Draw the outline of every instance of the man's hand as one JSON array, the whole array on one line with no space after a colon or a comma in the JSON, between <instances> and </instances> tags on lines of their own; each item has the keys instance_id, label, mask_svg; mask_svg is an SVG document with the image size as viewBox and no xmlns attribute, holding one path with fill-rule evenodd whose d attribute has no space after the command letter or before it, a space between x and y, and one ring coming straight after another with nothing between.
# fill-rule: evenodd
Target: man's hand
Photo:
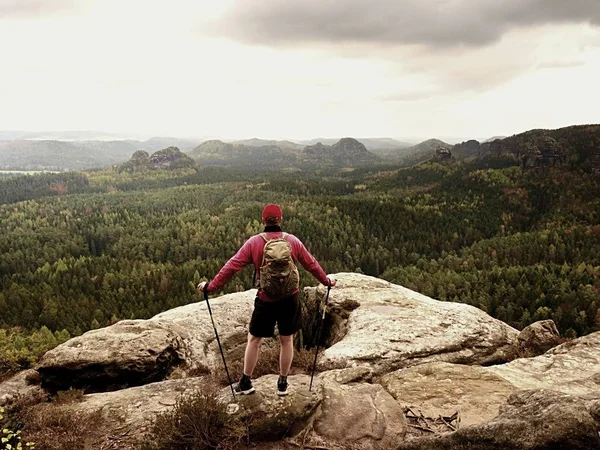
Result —
<instances>
[{"instance_id":1,"label":"man's hand","mask_svg":"<svg viewBox=\"0 0 600 450\"><path fill-rule=\"evenodd\" d=\"M329 284L330 287L333 287L337 284L337 280L333 277L332 276L328 276Z\"/></svg>"},{"instance_id":2,"label":"man's hand","mask_svg":"<svg viewBox=\"0 0 600 450\"><path fill-rule=\"evenodd\" d=\"M207 284L207 282L205 281L198 284L197 288L199 292L203 293Z\"/></svg>"}]
</instances>

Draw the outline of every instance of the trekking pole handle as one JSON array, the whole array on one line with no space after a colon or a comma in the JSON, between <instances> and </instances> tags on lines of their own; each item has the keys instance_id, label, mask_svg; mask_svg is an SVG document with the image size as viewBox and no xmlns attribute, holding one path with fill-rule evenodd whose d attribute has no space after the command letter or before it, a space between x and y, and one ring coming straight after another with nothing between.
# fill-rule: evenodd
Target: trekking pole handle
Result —
<instances>
[{"instance_id":1,"label":"trekking pole handle","mask_svg":"<svg viewBox=\"0 0 600 450\"><path fill-rule=\"evenodd\" d=\"M329 296L331 289L331 285L328 285L324 308L323 307L322 320L326 319L325 318L327 305L328 303Z\"/></svg>"}]
</instances>

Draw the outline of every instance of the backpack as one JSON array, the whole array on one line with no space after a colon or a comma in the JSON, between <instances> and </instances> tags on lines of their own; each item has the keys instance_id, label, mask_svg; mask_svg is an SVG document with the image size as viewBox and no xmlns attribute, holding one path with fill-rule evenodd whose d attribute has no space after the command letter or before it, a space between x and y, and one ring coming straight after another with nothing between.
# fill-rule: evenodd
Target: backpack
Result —
<instances>
[{"instance_id":1,"label":"backpack","mask_svg":"<svg viewBox=\"0 0 600 450\"><path fill-rule=\"evenodd\" d=\"M290 244L285 238L289 235L284 232L282 238L268 239L266 233L259 234L265 241L259 281L261 289L271 298L275 300L287 296L292 295L299 286L299 273L292 257L292 249Z\"/></svg>"}]
</instances>

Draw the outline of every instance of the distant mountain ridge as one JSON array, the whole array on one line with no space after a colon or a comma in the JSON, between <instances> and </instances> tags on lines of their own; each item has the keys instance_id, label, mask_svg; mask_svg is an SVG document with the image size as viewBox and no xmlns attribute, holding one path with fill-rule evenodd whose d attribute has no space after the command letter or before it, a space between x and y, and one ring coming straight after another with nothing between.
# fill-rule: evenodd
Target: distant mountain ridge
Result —
<instances>
[{"instance_id":1,"label":"distant mountain ridge","mask_svg":"<svg viewBox=\"0 0 600 450\"><path fill-rule=\"evenodd\" d=\"M228 143L217 140L205 141L188 154L199 163L210 165L252 166L271 167L277 167L313 165L355 166L379 162L380 158L367 150L365 146L357 140L352 138L343 138L332 145L317 144L300 148L296 147L288 147L282 148L276 145L251 145L239 143ZM255 139L254 144L262 143Z\"/></svg>"},{"instance_id":2,"label":"distant mountain ridge","mask_svg":"<svg viewBox=\"0 0 600 450\"><path fill-rule=\"evenodd\" d=\"M84 170L122 164L137 150L143 150L149 154L165 148L176 147L200 164L245 167L271 167L276 168L315 165L353 166L371 164L384 160L409 165L414 165L434 157L438 148L448 148L455 159L498 158L527 167L552 164L562 164L596 170L600 170L600 125L578 125L554 130L535 129L504 138L493 139L482 143L475 140L469 140L453 145L438 139L429 139L413 146L388 138L366 139L367 143L353 138L310 140L311 144L306 146L289 140L267 140L255 138L231 142L216 140L207 140L198 145L197 141L167 137L154 137L145 141L129 140L94 140L72 141L46 140L0 140L0 170ZM384 148L388 145L397 145L391 148Z\"/></svg>"},{"instance_id":3,"label":"distant mountain ridge","mask_svg":"<svg viewBox=\"0 0 600 450\"><path fill-rule=\"evenodd\" d=\"M172 146L177 147L185 151L190 150L196 146L198 142L182 139L163 137L154 137L146 141L126 140L104 141L97 140L85 141L29 140L14 140L0 141L0 169L37 170L81 170L105 167L122 163L128 160L130 155L137 150L153 152Z\"/></svg>"},{"instance_id":4,"label":"distant mountain ridge","mask_svg":"<svg viewBox=\"0 0 600 450\"><path fill-rule=\"evenodd\" d=\"M411 143L404 142L391 138L360 138L355 138L360 142L370 151L390 149L410 147ZM308 146L317 144L319 142L324 145L332 145L339 142L340 138L313 138L315 139L296 141L300 144Z\"/></svg>"}]
</instances>

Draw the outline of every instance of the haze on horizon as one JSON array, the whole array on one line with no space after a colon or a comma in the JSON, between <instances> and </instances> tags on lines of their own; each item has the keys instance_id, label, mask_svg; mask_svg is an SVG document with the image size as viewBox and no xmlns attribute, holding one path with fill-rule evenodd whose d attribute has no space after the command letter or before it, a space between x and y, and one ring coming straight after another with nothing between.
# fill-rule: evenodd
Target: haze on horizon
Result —
<instances>
[{"instance_id":1,"label":"haze on horizon","mask_svg":"<svg viewBox=\"0 0 600 450\"><path fill-rule=\"evenodd\" d=\"M365 137L432 137L461 136L479 138L513 134L534 128L552 128L599 121L597 106L600 102L600 6L596 0L408 0L352 0L323 2L319 0L174 0L170 2L131 0L0 0L0 49L3 69L0 73L0 129L37 131L94 130L140 137L156 136L287 139L346 136Z\"/></svg>"}]
</instances>

